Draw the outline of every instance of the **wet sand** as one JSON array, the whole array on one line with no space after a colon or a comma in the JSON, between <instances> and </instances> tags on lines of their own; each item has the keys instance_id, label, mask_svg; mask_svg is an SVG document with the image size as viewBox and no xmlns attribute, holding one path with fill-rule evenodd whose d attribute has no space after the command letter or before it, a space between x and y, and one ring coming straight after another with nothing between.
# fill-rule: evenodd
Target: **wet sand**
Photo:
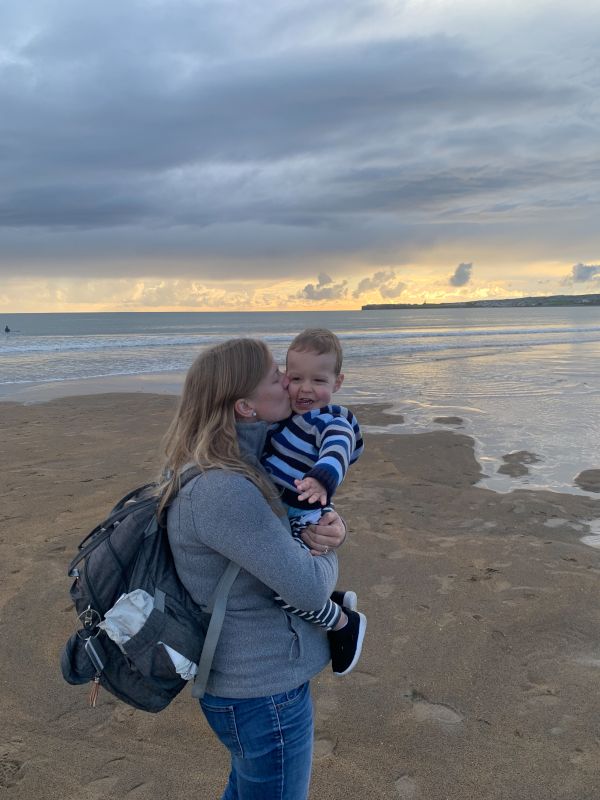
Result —
<instances>
[{"instance_id":1,"label":"wet sand","mask_svg":"<svg viewBox=\"0 0 600 800\"><path fill-rule=\"evenodd\" d=\"M590 532L589 520L600 518L600 498L522 490L500 495L476 486L480 472L470 439L454 429L422 434L366 434L367 450L338 493L337 504L352 532L341 554L341 586L354 588L370 623L359 667L343 680L324 671L313 683L316 712L315 758L311 799L413 798L423 800L593 800L600 784L600 739L596 730L600 711L600 552L579 541ZM101 690L98 709L86 708L87 689L64 684L58 669L58 652L75 625L65 568L79 541L124 492L156 475L160 440L176 404L169 396L112 394L64 399L33 406L1 404L2 499L0 536L1 678L0 788L4 796L29 800L210 799L220 797L227 773L227 759L186 690L165 712L155 716L132 710ZM362 423L379 427L399 421L375 406L359 408Z\"/></svg>"}]
</instances>

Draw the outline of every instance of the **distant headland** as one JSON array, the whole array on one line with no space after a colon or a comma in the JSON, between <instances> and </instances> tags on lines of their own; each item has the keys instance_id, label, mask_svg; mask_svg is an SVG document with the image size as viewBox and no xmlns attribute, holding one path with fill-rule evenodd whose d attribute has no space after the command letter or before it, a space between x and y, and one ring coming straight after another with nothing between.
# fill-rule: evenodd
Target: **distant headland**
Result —
<instances>
[{"instance_id":1,"label":"distant headland","mask_svg":"<svg viewBox=\"0 0 600 800\"><path fill-rule=\"evenodd\" d=\"M434 303L411 304L405 303L369 304L361 306L361 310L419 309L452 308L528 307L567 306L578 306L582 305L591 306L600 305L600 294L586 294L582 295L565 295L537 296L503 299L466 301L460 302Z\"/></svg>"}]
</instances>

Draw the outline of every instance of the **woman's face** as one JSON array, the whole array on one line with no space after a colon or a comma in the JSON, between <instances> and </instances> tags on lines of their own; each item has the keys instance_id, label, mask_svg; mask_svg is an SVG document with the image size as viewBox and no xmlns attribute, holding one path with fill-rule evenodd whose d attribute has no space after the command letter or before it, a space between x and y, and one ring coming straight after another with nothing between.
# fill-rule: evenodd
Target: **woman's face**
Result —
<instances>
[{"instance_id":1,"label":"woman's face","mask_svg":"<svg viewBox=\"0 0 600 800\"><path fill-rule=\"evenodd\" d=\"M281 372L275 362L271 358L271 365L267 374L258 385L250 399L256 414L255 419L270 422L277 422L287 418L291 413L290 401L287 389L289 383L286 375Z\"/></svg>"}]
</instances>

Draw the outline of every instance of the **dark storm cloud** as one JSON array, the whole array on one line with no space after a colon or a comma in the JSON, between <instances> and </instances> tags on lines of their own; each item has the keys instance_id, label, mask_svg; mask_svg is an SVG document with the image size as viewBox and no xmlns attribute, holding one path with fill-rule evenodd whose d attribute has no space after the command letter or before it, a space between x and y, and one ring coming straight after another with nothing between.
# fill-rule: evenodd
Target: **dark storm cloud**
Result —
<instances>
[{"instance_id":1,"label":"dark storm cloud","mask_svg":"<svg viewBox=\"0 0 600 800\"><path fill-rule=\"evenodd\" d=\"M473 267L472 263L460 263L449 280L449 284L456 287L461 287L467 285L471 279L472 267Z\"/></svg>"},{"instance_id":2,"label":"dark storm cloud","mask_svg":"<svg viewBox=\"0 0 600 800\"><path fill-rule=\"evenodd\" d=\"M118 30L100 30L101 45L79 40L79 30L71 20L69 31L49 31L21 50L23 64L4 70L2 101L9 126L13 170L27 161L44 167L44 173L63 175L65 169L142 171L168 169L205 161L243 162L271 161L292 156L336 152L348 146L355 149L363 136L375 144L386 141L380 129L381 124L430 125L432 109L439 116L501 114L503 109L514 109L534 102L552 106L565 100L572 92L524 82L522 75L492 76L478 56L463 46L440 37L294 48L270 54L231 53L225 62L201 56L205 35L198 31L200 56L193 47L162 40L159 17L155 30L134 30L135 20L129 20L131 38L123 39Z\"/></svg>"},{"instance_id":3,"label":"dark storm cloud","mask_svg":"<svg viewBox=\"0 0 600 800\"><path fill-rule=\"evenodd\" d=\"M290 263L317 256L334 261L349 252L375 261L434 240L448 226L477 217L478 231L495 217L554 204L561 208L597 202L598 165L592 155L594 126L580 111L592 93L588 83L546 77L543 71L496 65L484 51L460 37L402 35L383 23L375 34L358 35L377 19L385 20L385 4L352 0L334 8L310 1L260 4L185 1L84 4L73 0L21 3L11 0L0 9L0 227L3 239L0 268L26 262L46 274L49 253L63 272L79 274L90 257L105 261L102 274L120 274L124 260L131 270L148 272L148 261L174 259L184 273L231 277L247 274L249 264L256 264L256 276L276 274L283 257ZM333 288L318 282L311 290L319 295Z\"/></svg>"}]
</instances>

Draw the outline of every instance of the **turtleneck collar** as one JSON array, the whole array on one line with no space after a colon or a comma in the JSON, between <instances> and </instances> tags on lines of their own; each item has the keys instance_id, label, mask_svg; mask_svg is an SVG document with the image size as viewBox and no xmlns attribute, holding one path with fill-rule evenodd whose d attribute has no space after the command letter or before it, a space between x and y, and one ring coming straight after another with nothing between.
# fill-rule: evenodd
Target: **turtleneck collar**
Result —
<instances>
[{"instance_id":1,"label":"turtleneck collar","mask_svg":"<svg viewBox=\"0 0 600 800\"><path fill-rule=\"evenodd\" d=\"M270 427L270 423L262 421L247 423L236 423L236 431L241 455L243 459L254 466L260 466L260 458L264 449L267 433ZM194 461L190 461L181 468L180 473L191 467L197 466Z\"/></svg>"},{"instance_id":2,"label":"turtleneck collar","mask_svg":"<svg viewBox=\"0 0 600 800\"><path fill-rule=\"evenodd\" d=\"M244 459L252 463L256 463L260 461L260 457L263 451L269 426L269 423L261 421L246 423L236 423L236 430L241 454Z\"/></svg>"}]
</instances>

